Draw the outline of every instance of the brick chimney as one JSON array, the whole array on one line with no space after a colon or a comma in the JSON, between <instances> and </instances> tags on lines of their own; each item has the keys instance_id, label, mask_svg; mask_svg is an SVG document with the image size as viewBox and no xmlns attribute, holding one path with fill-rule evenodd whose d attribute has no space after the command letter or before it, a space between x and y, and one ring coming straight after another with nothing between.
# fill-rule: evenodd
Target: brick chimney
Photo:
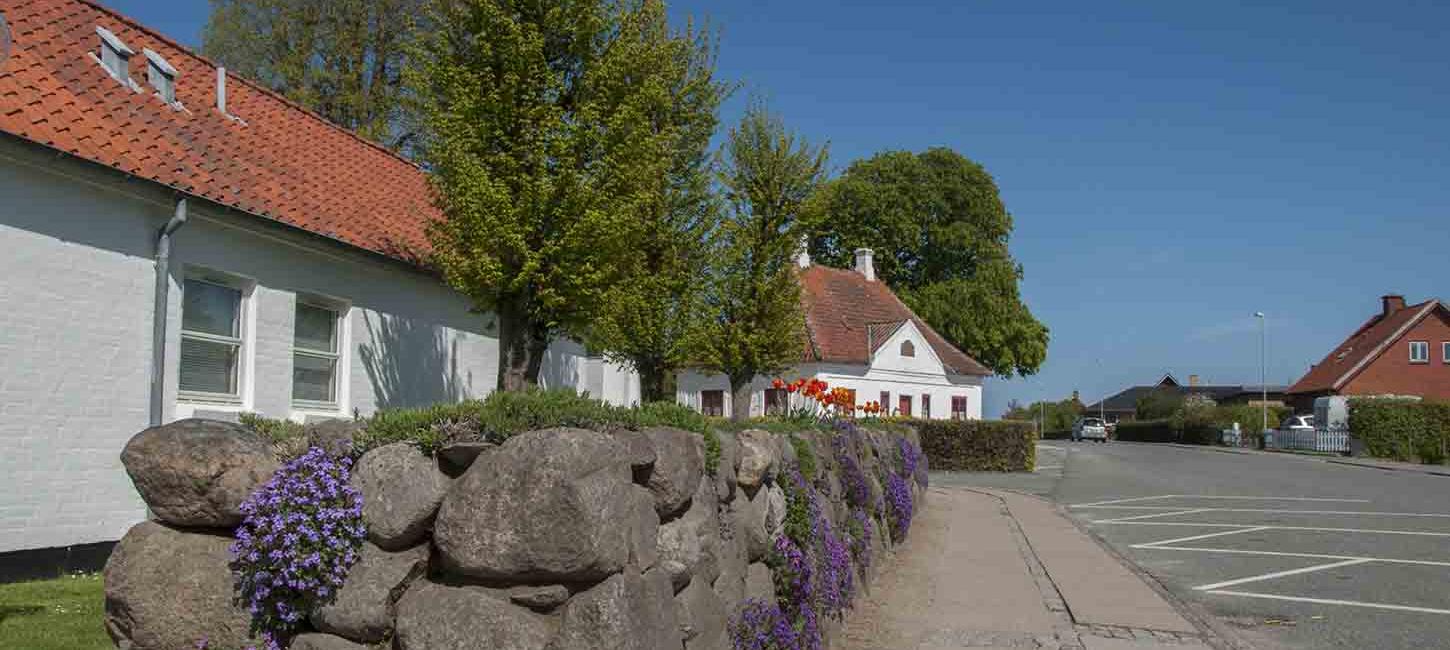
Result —
<instances>
[{"instance_id":1,"label":"brick chimney","mask_svg":"<svg viewBox=\"0 0 1450 650\"><path fill-rule=\"evenodd\" d=\"M873 258L873 251L869 248L859 248L855 250L855 270L863 275L867 280L874 281L876 278L874 271Z\"/></svg>"},{"instance_id":2,"label":"brick chimney","mask_svg":"<svg viewBox=\"0 0 1450 650\"><path fill-rule=\"evenodd\" d=\"M1196 374L1190 374L1188 378L1189 386L1194 387L1198 386L1200 382L1200 377Z\"/></svg>"},{"instance_id":3,"label":"brick chimney","mask_svg":"<svg viewBox=\"0 0 1450 650\"><path fill-rule=\"evenodd\" d=\"M1382 304L1382 317L1388 317L1396 312L1405 308L1406 304L1403 296L1395 294L1388 294L1381 296Z\"/></svg>"}]
</instances>

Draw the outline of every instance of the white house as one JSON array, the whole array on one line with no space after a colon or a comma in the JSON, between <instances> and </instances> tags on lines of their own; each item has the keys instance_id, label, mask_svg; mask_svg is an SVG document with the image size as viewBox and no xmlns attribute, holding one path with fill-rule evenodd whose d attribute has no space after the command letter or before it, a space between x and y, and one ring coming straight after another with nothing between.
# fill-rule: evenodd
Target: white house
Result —
<instances>
[{"instance_id":1,"label":"white house","mask_svg":"<svg viewBox=\"0 0 1450 650\"><path fill-rule=\"evenodd\" d=\"M424 226L437 216L421 169L260 87L231 75L151 30L83 0L0 0L0 60L0 566L54 557L58 549L103 550L146 513L118 459L126 440L149 425L200 414L229 415L245 411L300 421L485 396L495 387L498 358L496 323L416 261L429 248ZM577 387L620 404L639 400L638 379L562 340L550 348L542 375L545 385Z\"/></svg>"},{"instance_id":2,"label":"white house","mask_svg":"<svg viewBox=\"0 0 1450 650\"><path fill-rule=\"evenodd\" d=\"M787 381L800 377L814 378L851 391L856 404L876 401L894 414L933 419L981 419L983 381L990 371L966 354L955 348L901 302L887 286L875 278L871 249L858 249L854 271L813 265L808 255L800 253L798 260L805 323L802 362L779 376ZM732 409L732 394L726 376L691 371L678 376L676 400L711 415L728 415ZM756 377L751 388L751 416L784 412L788 407L789 393L772 387L773 377Z\"/></svg>"}]
</instances>

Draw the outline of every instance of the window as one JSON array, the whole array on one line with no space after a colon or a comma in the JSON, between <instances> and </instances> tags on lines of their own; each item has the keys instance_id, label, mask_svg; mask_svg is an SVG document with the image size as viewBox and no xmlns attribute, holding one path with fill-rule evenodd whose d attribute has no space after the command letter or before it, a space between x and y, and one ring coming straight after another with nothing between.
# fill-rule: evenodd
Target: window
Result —
<instances>
[{"instance_id":1,"label":"window","mask_svg":"<svg viewBox=\"0 0 1450 650\"><path fill-rule=\"evenodd\" d=\"M951 418L955 420L963 420L967 419L968 403L968 396L958 395L951 398Z\"/></svg>"},{"instance_id":2,"label":"window","mask_svg":"<svg viewBox=\"0 0 1450 650\"><path fill-rule=\"evenodd\" d=\"M1442 359L1443 363L1450 364L1450 342L1442 342Z\"/></svg>"},{"instance_id":3,"label":"window","mask_svg":"<svg viewBox=\"0 0 1450 650\"><path fill-rule=\"evenodd\" d=\"M787 415L789 410L788 399L788 392L784 389L778 389L773 388L765 390L765 415Z\"/></svg>"},{"instance_id":4,"label":"window","mask_svg":"<svg viewBox=\"0 0 1450 650\"><path fill-rule=\"evenodd\" d=\"M701 392L701 411L705 416L724 417L724 390L706 390Z\"/></svg>"},{"instance_id":5,"label":"window","mask_svg":"<svg viewBox=\"0 0 1450 650\"><path fill-rule=\"evenodd\" d=\"M890 391L880 391L879 404L882 409L884 409L885 414L889 415L891 414Z\"/></svg>"},{"instance_id":6,"label":"window","mask_svg":"<svg viewBox=\"0 0 1450 650\"><path fill-rule=\"evenodd\" d=\"M914 346L912 342L908 340L909 341L903 341L900 346L900 355L904 357L914 357L915 355Z\"/></svg>"},{"instance_id":7,"label":"window","mask_svg":"<svg viewBox=\"0 0 1450 650\"><path fill-rule=\"evenodd\" d=\"M95 30L100 39L100 54L96 59L111 76L126 85L130 85L129 70L129 57L134 55L134 51L122 42L115 34L100 26L96 26Z\"/></svg>"},{"instance_id":8,"label":"window","mask_svg":"<svg viewBox=\"0 0 1450 650\"><path fill-rule=\"evenodd\" d=\"M1429 359L1428 342L1424 341L1412 341L1410 344L1410 363L1428 363Z\"/></svg>"},{"instance_id":9,"label":"window","mask_svg":"<svg viewBox=\"0 0 1450 650\"><path fill-rule=\"evenodd\" d=\"M912 414L912 396L908 395L900 395L898 401L898 411L897 415L904 417L910 417Z\"/></svg>"},{"instance_id":10,"label":"window","mask_svg":"<svg viewBox=\"0 0 1450 650\"><path fill-rule=\"evenodd\" d=\"M931 402L930 395L924 393L921 397L921 414L923 418L928 419L931 417Z\"/></svg>"},{"instance_id":11,"label":"window","mask_svg":"<svg viewBox=\"0 0 1450 650\"><path fill-rule=\"evenodd\" d=\"M183 287L179 382L180 391L202 397L235 400L239 398L240 364L243 343L241 327L242 317L242 291L236 287L200 279L186 279Z\"/></svg>"},{"instance_id":12,"label":"window","mask_svg":"<svg viewBox=\"0 0 1450 650\"><path fill-rule=\"evenodd\" d=\"M293 358L293 376L292 393L294 402L318 406L331 407L337 404L337 394L339 355L340 311L335 308L299 299L295 308Z\"/></svg>"},{"instance_id":13,"label":"window","mask_svg":"<svg viewBox=\"0 0 1450 650\"><path fill-rule=\"evenodd\" d=\"M161 55L148 48L143 48L143 53L148 62L147 73L148 82L155 89L162 100L169 104L175 102L175 79L177 72Z\"/></svg>"}]
</instances>

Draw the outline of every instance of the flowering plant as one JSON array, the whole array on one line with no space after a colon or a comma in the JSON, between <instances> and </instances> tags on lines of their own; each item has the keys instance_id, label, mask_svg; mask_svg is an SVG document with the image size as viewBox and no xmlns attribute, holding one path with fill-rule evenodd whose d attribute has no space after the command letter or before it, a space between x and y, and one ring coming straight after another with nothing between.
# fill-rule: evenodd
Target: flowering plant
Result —
<instances>
[{"instance_id":1,"label":"flowering plant","mask_svg":"<svg viewBox=\"0 0 1450 650\"><path fill-rule=\"evenodd\" d=\"M362 518L362 493L348 485L351 458L333 458L315 446L300 457L283 465L271 479L240 505L245 520L237 530L230 566L234 576L238 602L250 611L254 635L259 633L269 647L276 647L302 623L309 612L333 601L357 558L366 533Z\"/></svg>"},{"instance_id":2,"label":"flowering plant","mask_svg":"<svg viewBox=\"0 0 1450 650\"><path fill-rule=\"evenodd\" d=\"M799 635L794 626L777 604L758 599L748 599L730 626L732 646L735 650L795 650L800 647Z\"/></svg>"},{"instance_id":3,"label":"flowering plant","mask_svg":"<svg viewBox=\"0 0 1450 650\"><path fill-rule=\"evenodd\" d=\"M906 480L899 474L892 472L887 476L886 493L886 503L889 516L891 538L893 542L898 542L904 539L910 527L913 511L913 499L910 487Z\"/></svg>"},{"instance_id":4,"label":"flowering plant","mask_svg":"<svg viewBox=\"0 0 1450 650\"><path fill-rule=\"evenodd\" d=\"M866 510L859 508L853 508L851 514L851 518L848 523L848 533L851 552L857 564L864 570L870 567L872 559L872 548L873 522Z\"/></svg>"}]
</instances>

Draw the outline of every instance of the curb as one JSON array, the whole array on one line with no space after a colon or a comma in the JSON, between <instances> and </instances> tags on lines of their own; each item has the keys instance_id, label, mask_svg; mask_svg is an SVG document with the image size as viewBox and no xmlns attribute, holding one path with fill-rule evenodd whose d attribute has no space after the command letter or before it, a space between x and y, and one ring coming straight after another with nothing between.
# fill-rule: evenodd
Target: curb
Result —
<instances>
[{"instance_id":1,"label":"curb","mask_svg":"<svg viewBox=\"0 0 1450 650\"><path fill-rule=\"evenodd\" d=\"M1361 461L1326 455L1306 453L1297 453L1290 451L1264 451L1202 445L1190 445L1178 443L1165 443L1170 446L1185 449L1244 455L1257 455L1289 457L1346 466L1397 472L1416 473L1437 476L1450 477L1450 467L1426 465L1402 464L1385 464Z\"/></svg>"},{"instance_id":2,"label":"curb","mask_svg":"<svg viewBox=\"0 0 1450 650\"><path fill-rule=\"evenodd\" d=\"M1444 469L1433 466L1413 466L1384 465L1338 459L1325 459L1324 462L1347 466L1398 472L1414 473L1437 476L1450 477L1450 466Z\"/></svg>"}]
</instances>

